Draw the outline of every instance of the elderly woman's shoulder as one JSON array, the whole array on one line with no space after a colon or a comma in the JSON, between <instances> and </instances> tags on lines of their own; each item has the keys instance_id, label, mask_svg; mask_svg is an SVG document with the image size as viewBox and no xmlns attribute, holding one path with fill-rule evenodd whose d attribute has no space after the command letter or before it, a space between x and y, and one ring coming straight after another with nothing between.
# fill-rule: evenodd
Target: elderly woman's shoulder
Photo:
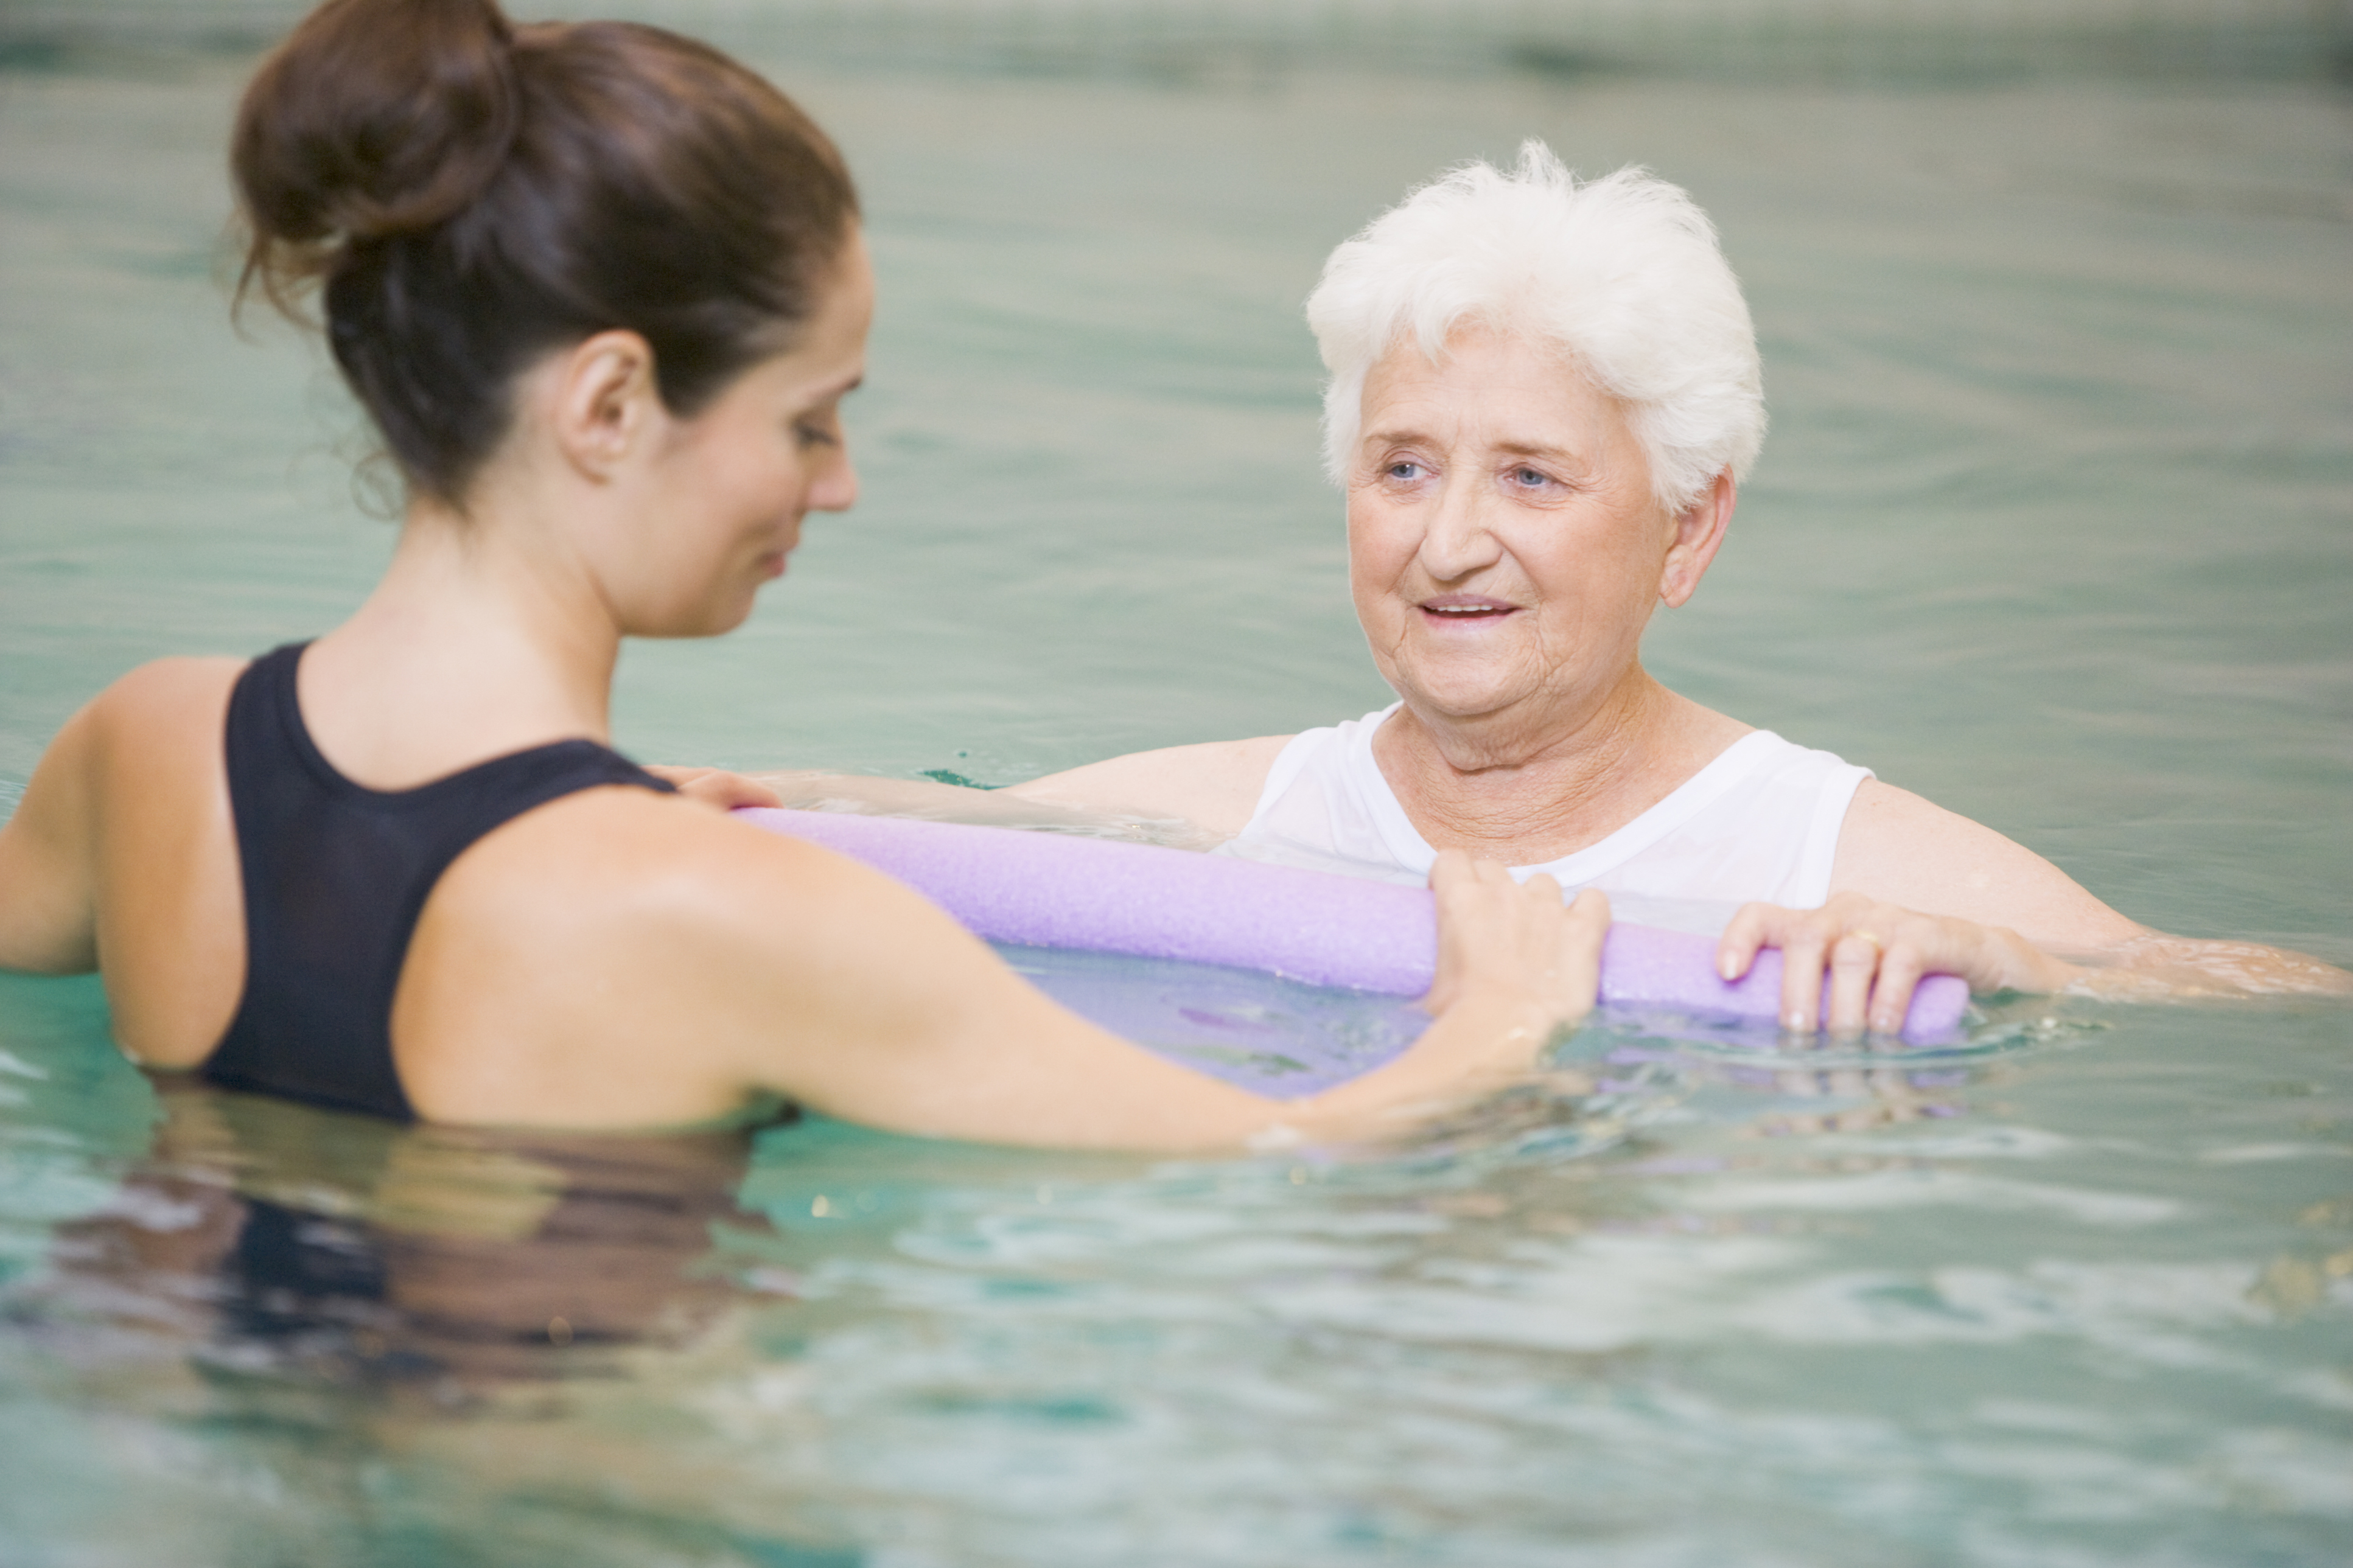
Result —
<instances>
[{"instance_id":1,"label":"elderly woman's shoulder","mask_svg":"<svg viewBox=\"0 0 2353 1568\"><path fill-rule=\"evenodd\" d=\"M2044 858L1995 830L1897 786L1868 778L1859 786L1841 829L1831 891L1856 891L1907 908L2014 929L2040 948L2063 952L2095 952L2147 933L2146 929L2113 910Z\"/></svg>"},{"instance_id":2,"label":"elderly woman's shoulder","mask_svg":"<svg viewBox=\"0 0 2353 1568\"><path fill-rule=\"evenodd\" d=\"M1174 747L1131 753L1015 785L1008 793L1039 802L1087 811L1184 820L1221 839L1239 834L1254 812L1275 759L1294 737L1277 735Z\"/></svg>"}]
</instances>

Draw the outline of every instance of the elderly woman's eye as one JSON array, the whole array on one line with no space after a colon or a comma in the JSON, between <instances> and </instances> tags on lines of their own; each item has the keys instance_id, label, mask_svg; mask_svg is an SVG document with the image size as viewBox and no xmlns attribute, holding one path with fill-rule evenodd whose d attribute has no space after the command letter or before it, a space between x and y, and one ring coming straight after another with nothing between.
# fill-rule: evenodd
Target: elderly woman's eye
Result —
<instances>
[{"instance_id":1,"label":"elderly woman's eye","mask_svg":"<svg viewBox=\"0 0 2353 1568\"><path fill-rule=\"evenodd\" d=\"M1522 466L1513 470L1512 479L1514 483L1528 488L1540 487L1549 482L1548 476L1527 466Z\"/></svg>"},{"instance_id":2,"label":"elderly woman's eye","mask_svg":"<svg viewBox=\"0 0 2353 1568\"><path fill-rule=\"evenodd\" d=\"M1393 479L1409 480L1418 477L1421 471L1421 465L1410 459L1397 459L1388 464L1384 471L1386 477Z\"/></svg>"}]
</instances>

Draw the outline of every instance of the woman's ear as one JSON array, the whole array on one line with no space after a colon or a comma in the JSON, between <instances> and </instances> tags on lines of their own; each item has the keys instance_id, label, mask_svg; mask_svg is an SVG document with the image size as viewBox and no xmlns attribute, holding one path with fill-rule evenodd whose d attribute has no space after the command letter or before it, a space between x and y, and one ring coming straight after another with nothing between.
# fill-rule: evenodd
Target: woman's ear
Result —
<instances>
[{"instance_id":1,"label":"woman's ear","mask_svg":"<svg viewBox=\"0 0 2353 1568\"><path fill-rule=\"evenodd\" d=\"M1729 469L1718 474L1707 490L1672 521L1673 534L1662 570L1659 596L1670 608L1679 608L1693 596L1725 537L1736 500L1736 484Z\"/></svg>"},{"instance_id":2,"label":"woman's ear","mask_svg":"<svg viewBox=\"0 0 2353 1568\"><path fill-rule=\"evenodd\" d=\"M565 356L554 377L552 423L556 443L574 468L592 482L605 482L643 444L662 413L649 344L637 332L617 330L601 332L580 342Z\"/></svg>"}]
</instances>

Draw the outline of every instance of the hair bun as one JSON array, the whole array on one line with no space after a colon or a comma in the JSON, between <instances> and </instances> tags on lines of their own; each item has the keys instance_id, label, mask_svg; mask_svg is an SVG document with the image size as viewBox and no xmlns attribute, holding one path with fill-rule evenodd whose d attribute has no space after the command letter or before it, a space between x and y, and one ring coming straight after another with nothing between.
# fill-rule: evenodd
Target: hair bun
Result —
<instances>
[{"instance_id":1,"label":"hair bun","mask_svg":"<svg viewBox=\"0 0 2353 1568\"><path fill-rule=\"evenodd\" d=\"M431 227L463 209L490 184L513 142L520 113L510 26L492 0L331 0L309 16L256 74L241 102L232 142L232 171L252 237L246 278L259 273L269 289L331 268L335 242L370 241Z\"/></svg>"}]
</instances>

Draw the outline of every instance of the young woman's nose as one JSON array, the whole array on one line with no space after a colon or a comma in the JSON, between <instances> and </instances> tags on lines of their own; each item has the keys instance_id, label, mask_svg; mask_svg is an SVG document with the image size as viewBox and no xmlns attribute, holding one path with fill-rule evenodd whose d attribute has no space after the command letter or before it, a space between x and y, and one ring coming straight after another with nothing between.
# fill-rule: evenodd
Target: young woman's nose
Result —
<instances>
[{"instance_id":1,"label":"young woman's nose","mask_svg":"<svg viewBox=\"0 0 2353 1568\"><path fill-rule=\"evenodd\" d=\"M855 504L859 492L859 481L855 468L845 447L836 448L812 479L807 494L808 510L822 511L845 511Z\"/></svg>"}]
</instances>

